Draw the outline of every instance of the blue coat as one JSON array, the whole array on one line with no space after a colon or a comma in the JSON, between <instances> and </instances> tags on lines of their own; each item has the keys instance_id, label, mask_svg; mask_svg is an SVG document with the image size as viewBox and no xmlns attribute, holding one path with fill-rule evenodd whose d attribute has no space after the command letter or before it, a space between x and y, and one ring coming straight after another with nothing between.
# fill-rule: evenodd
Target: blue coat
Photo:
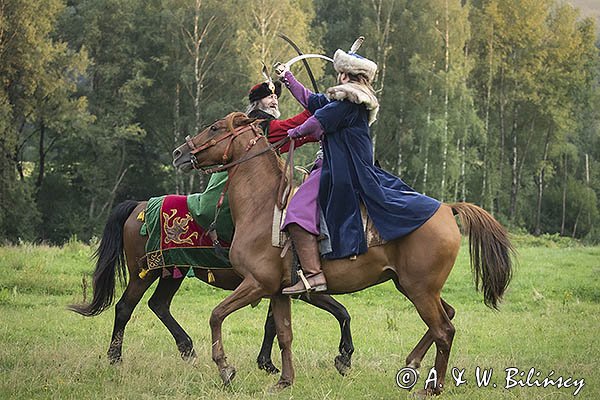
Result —
<instances>
[{"instance_id":1,"label":"blue coat","mask_svg":"<svg viewBox=\"0 0 600 400\"><path fill-rule=\"evenodd\" d=\"M330 259L344 258L365 253L367 246L359 206L362 201L382 238L389 241L407 235L422 225L436 212L440 205L439 201L416 192L399 178L375 166L370 133L368 123L368 111L365 106L346 101L331 101L323 94L314 94L309 97L308 109L318 119L324 130L322 144L324 155L319 190L319 202L330 238L333 251L323 256Z\"/></svg>"}]
</instances>

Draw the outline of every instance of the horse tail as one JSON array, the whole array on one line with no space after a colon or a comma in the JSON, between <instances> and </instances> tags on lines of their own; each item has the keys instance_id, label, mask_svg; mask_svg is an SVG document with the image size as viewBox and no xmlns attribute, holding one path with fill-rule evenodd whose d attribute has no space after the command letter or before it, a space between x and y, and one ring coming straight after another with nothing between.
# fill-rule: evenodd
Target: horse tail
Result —
<instances>
[{"instance_id":1,"label":"horse tail","mask_svg":"<svg viewBox=\"0 0 600 400\"><path fill-rule=\"evenodd\" d=\"M473 204L461 202L459 203L449 204L455 215L459 216L463 232L469 235L470 261L477 290L482 290L484 295L484 303L491 308L498 309L498 304L509 284L512 277L512 258L515 252L505 228L485 210Z\"/></svg>"},{"instance_id":2,"label":"horse tail","mask_svg":"<svg viewBox=\"0 0 600 400\"><path fill-rule=\"evenodd\" d=\"M123 242L123 231L124 223L139 203L135 201L127 200L114 207L105 226L102 238L94 256L97 260L96 267L93 277L93 298L90 304L71 305L67 308L84 316L95 316L99 314L111 305L114 299L115 287L115 276L118 274L120 282L125 282L126 267Z\"/></svg>"}]
</instances>

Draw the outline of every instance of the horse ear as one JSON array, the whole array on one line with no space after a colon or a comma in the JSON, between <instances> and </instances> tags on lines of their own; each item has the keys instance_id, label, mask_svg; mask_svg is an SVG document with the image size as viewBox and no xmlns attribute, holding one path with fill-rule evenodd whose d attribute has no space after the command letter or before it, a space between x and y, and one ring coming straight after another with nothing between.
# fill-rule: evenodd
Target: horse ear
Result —
<instances>
[{"instance_id":1,"label":"horse ear","mask_svg":"<svg viewBox=\"0 0 600 400\"><path fill-rule=\"evenodd\" d=\"M256 121L258 119L254 117L249 117L245 114L242 114L240 120L238 121L238 125L248 125Z\"/></svg>"}]
</instances>

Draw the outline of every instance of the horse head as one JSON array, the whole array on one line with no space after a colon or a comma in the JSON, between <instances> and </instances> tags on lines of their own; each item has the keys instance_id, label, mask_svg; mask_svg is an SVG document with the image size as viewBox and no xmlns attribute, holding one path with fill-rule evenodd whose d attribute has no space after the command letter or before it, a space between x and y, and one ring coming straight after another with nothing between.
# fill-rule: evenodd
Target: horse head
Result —
<instances>
[{"instance_id":1,"label":"horse head","mask_svg":"<svg viewBox=\"0 0 600 400\"><path fill-rule=\"evenodd\" d=\"M176 148L173 152L173 166L178 169L187 172L194 169L228 163L232 159L234 151L234 140L248 132L253 132L255 141L263 137L260 127L255 124L256 119L247 117L246 115L240 112L234 112L221 119L216 121L193 137L186 137L186 142Z\"/></svg>"}]
</instances>

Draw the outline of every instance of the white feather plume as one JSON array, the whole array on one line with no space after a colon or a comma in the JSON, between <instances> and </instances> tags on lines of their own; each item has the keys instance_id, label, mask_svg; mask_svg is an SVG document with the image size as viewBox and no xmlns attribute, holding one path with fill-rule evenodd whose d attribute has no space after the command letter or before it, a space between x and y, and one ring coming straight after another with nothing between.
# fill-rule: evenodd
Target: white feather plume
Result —
<instances>
[{"instance_id":1,"label":"white feather plume","mask_svg":"<svg viewBox=\"0 0 600 400\"><path fill-rule=\"evenodd\" d=\"M365 36L361 36L355 40L350 49L349 53L356 53L361 46L365 38L363 37Z\"/></svg>"}]
</instances>

